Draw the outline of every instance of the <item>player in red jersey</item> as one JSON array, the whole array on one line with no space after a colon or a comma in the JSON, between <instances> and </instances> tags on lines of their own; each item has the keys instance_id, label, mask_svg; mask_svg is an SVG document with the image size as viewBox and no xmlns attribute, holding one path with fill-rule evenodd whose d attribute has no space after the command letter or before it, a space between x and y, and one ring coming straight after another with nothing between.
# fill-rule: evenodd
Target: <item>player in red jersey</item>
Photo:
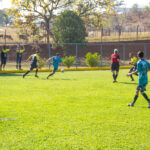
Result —
<instances>
[{"instance_id":1,"label":"player in red jersey","mask_svg":"<svg viewBox=\"0 0 150 150\"><path fill-rule=\"evenodd\" d=\"M114 49L114 54L111 55L111 70L113 74L113 76L114 82L113 80L114 83L118 81L116 81L119 71L119 64L120 58L118 54L118 50L116 49Z\"/></svg>"}]
</instances>

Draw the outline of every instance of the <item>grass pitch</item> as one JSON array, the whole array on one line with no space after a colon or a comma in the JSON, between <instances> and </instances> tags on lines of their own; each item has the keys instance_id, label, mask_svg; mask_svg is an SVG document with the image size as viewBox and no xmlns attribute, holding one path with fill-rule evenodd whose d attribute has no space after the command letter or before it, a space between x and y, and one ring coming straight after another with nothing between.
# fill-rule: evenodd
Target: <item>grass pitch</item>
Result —
<instances>
[{"instance_id":1,"label":"grass pitch","mask_svg":"<svg viewBox=\"0 0 150 150\"><path fill-rule=\"evenodd\" d=\"M33 73L29 74L25 79L22 78L22 74L1 74L0 77L0 150L105 150L119 149L122 150L150 150L150 109L147 108L148 105L145 99L140 95L134 108L127 107L127 103L131 102L133 98L137 84L137 77L133 76L136 80L132 82L125 76L128 70L121 70L118 79L118 83L112 83L112 75L110 71L95 71L73 72L63 72L65 73L58 72L47 80L46 77L49 73L39 73L39 79L35 78ZM148 84L147 89L147 93L150 98L150 87Z\"/></svg>"}]
</instances>

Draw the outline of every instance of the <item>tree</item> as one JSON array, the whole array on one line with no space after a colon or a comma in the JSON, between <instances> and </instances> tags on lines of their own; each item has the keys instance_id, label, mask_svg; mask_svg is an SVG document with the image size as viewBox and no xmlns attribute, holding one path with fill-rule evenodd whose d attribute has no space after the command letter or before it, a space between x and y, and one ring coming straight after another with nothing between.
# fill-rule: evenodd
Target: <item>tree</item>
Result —
<instances>
[{"instance_id":1,"label":"tree","mask_svg":"<svg viewBox=\"0 0 150 150\"><path fill-rule=\"evenodd\" d=\"M87 34L86 33L86 29L83 21L75 12L68 10L66 10L60 14L56 19L54 25L53 31L54 37L54 41L57 43L83 43L85 42L85 38Z\"/></svg>"},{"instance_id":2,"label":"tree","mask_svg":"<svg viewBox=\"0 0 150 150\"><path fill-rule=\"evenodd\" d=\"M112 15L114 12L114 7L119 5L120 6L122 4L122 0L121 1L121 2L118 2L118 0L79 0L78 3L78 5L74 8L78 15L82 17L82 20L83 18L87 26L91 26L95 28L96 29L101 29L103 25L106 25L107 23L106 19L104 19L108 16Z\"/></svg>"},{"instance_id":3,"label":"tree","mask_svg":"<svg viewBox=\"0 0 150 150\"><path fill-rule=\"evenodd\" d=\"M0 25L4 26L8 26L7 25L12 23L12 17L11 17L7 15L7 9L2 9L4 10L0 10Z\"/></svg>"},{"instance_id":4,"label":"tree","mask_svg":"<svg viewBox=\"0 0 150 150\"><path fill-rule=\"evenodd\" d=\"M19 26L19 23L21 19L23 23L25 20L24 18L28 17L32 17L33 22L27 22L27 23L30 27L30 24L38 22L43 22L46 30L47 32L47 42L49 42L49 37L51 33L50 24L55 21L54 20L56 15L61 12L65 9L69 9L74 11L78 13L84 18L88 20L91 20L92 17L97 19L100 18L100 14L106 13L111 14L111 11L114 4L115 3L111 1L113 0L12 0L12 3L14 7L13 9L9 11L9 14L11 14L15 15L16 18L15 21L16 26Z\"/></svg>"},{"instance_id":5,"label":"tree","mask_svg":"<svg viewBox=\"0 0 150 150\"><path fill-rule=\"evenodd\" d=\"M9 11L9 14L13 14L16 16L15 23L16 26L19 26L20 24L19 22L25 23L29 26L33 25L31 24L35 24L38 22L43 22L46 30L47 32L47 42L49 42L50 34L51 33L50 28L50 23L51 23L58 12L58 9L64 9L62 8L69 6L72 2L73 4L74 0L12 0L12 5L13 3L14 8Z\"/></svg>"}]
</instances>

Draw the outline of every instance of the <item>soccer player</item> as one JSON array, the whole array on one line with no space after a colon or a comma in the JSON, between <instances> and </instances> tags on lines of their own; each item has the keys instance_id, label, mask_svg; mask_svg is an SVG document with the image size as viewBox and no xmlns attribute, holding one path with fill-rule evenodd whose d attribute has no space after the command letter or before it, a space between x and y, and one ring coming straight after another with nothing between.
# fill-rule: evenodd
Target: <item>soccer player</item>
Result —
<instances>
[{"instance_id":1,"label":"soccer player","mask_svg":"<svg viewBox=\"0 0 150 150\"><path fill-rule=\"evenodd\" d=\"M4 45L2 50L1 53L1 63L0 70L5 70L5 68L7 60L7 54L10 50L5 48L7 47Z\"/></svg>"},{"instance_id":2,"label":"soccer player","mask_svg":"<svg viewBox=\"0 0 150 150\"><path fill-rule=\"evenodd\" d=\"M53 63L53 69L52 73L47 76L47 79L54 74L55 74L55 73L57 70L60 62L61 64L62 60L59 56L61 54L57 53L56 56L51 57L46 61L51 61L52 59Z\"/></svg>"},{"instance_id":3,"label":"soccer player","mask_svg":"<svg viewBox=\"0 0 150 150\"><path fill-rule=\"evenodd\" d=\"M114 82L113 80L114 83L117 82L116 80L118 76L119 70L119 64L120 58L118 53L118 49L114 49L114 54L111 55L111 70L113 74L113 76Z\"/></svg>"},{"instance_id":4,"label":"soccer player","mask_svg":"<svg viewBox=\"0 0 150 150\"><path fill-rule=\"evenodd\" d=\"M137 57L134 57L132 52L131 54L130 52L129 57L131 58L131 62L130 60L129 64L133 65L131 69L130 69L128 73L130 73L136 71L137 67ZM134 81L134 79L132 75L130 75L131 81ZM137 75L138 77L138 74L134 74Z\"/></svg>"},{"instance_id":5,"label":"soccer player","mask_svg":"<svg viewBox=\"0 0 150 150\"><path fill-rule=\"evenodd\" d=\"M22 54L24 51L24 50L21 46L21 50L20 47L17 47L16 53L17 53L16 66L17 71L18 70L22 70L21 67Z\"/></svg>"},{"instance_id":6,"label":"soccer player","mask_svg":"<svg viewBox=\"0 0 150 150\"><path fill-rule=\"evenodd\" d=\"M31 65L30 70L27 71L23 76L24 79L25 77L25 76L35 68L36 68L35 77L38 77L37 73L38 71L38 65L37 64L40 59L39 55L39 51L36 51L36 53L32 55L28 58L26 62L29 62L27 61L31 60Z\"/></svg>"},{"instance_id":7,"label":"soccer player","mask_svg":"<svg viewBox=\"0 0 150 150\"><path fill-rule=\"evenodd\" d=\"M139 72L138 83L138 84L134 98L132 103L127 105L130 106L134 106L135 103L138 97L139 93L139 90L143 96L148 102L149 103L148 108L150 108L150 100L144 91L146 91L146 86L148 82L147 72L150 68L150 65L148 61L144 60L144 53L140 51L138 53L139 62L138 60L137 65L137 70L133 72L127 74L127 76L132 76L130 75L135 74Z\"/></svg>"}]
</instances>

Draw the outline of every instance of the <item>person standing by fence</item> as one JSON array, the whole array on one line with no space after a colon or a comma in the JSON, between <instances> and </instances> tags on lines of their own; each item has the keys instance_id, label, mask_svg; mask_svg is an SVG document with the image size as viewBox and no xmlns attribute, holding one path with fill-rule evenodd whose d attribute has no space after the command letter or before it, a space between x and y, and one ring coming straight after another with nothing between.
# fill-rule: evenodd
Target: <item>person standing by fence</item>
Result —
<instances>
[{"instance_id":1,"label":"person standing by fence","mask_svg":"<svg viewBox=\"0 0 150 150\"><path fill-rule=\"evenodd\" d=\"M16 64L16 69L18 70L22 70L21 67L22 54L24 51L23 47L18 46L16 51L17 55Z\"/></svg>"},{"instance_id":2,"label":"person standing by fence","mask_svg":"<svg viewBox=\"0 0 150 150\"><path fill-rule=\"evenodd\" d=\"M5 48L7 47L4 45L1 52L1 63L0 70L5 70L5 68L7 61L7 54L10 50Z\"/></svg>"},{"instance_id":3,"label":"person standing by fence","mask_svg":"<svg viewBox=\"0 0 150 150\"><path fill-rule=\"evenodd\" d=\"M116 80L118 76L119 70L119 64L120 58L118 53L118 49L114 49L114 54L111 55L111 70L113 75L113 79L114 79L113 83L118 82Z\"/></svg>"}]
</instances>

